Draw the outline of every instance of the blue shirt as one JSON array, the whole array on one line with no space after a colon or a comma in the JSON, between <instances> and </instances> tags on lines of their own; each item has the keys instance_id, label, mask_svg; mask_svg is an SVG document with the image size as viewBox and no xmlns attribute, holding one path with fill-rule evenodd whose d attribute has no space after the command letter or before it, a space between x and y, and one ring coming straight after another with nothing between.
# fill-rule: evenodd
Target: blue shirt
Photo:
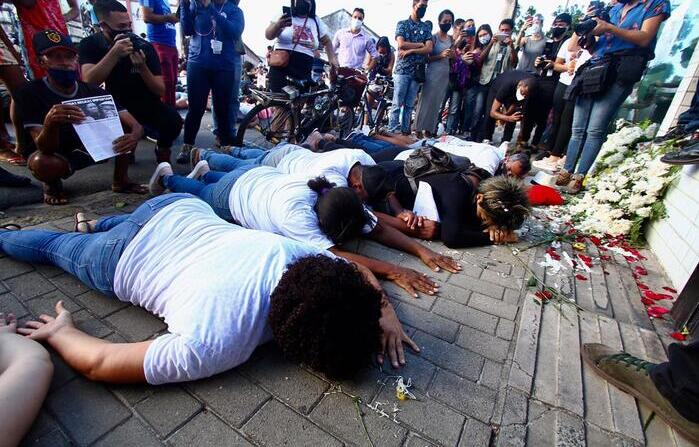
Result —
<instances>
[{"instance_id":1,"label":"blue shirt","mask_svg":"<svg viewBox=\"0 0 699 447\"><path fill-rule=\"evenodd\" d=\"M147 23L146 33L149 41L152 43L156 43L172 47L176 47L176 35L175 24L171 23L157 24L153 24ZM139 0L141 6L150 8L154 14L161 15L168 15L172 13L168 0Z\"/></svg>"},{"instance_id":2,"label":"blue shirt","mask_svg":"<svg viewBox=\"0 0 699 447\"><path fill-rule=\"evenodd\" d=\"M624 4L619 3L610 10L610 23L620 28L628 30L640 30L644 21L659 15L665 15L664 21L670 16L671 10L671 6L669 0L639 0L626 14L622 19ZM634 49L639 47L631 42L625 40L610 33L607 33L600 36L595 46L594 57L601 57L608 53L612 53L624 50ZM656 44L657 36L655 36L649 45L649 49L654 50Z\"/></svg>"},{"instance_id":3,"label":"blue shirt","mask_svg":"<svg viewBox=\"0 0 699 447\"><path fill-rule=\"evenodd\" d=\"M240 55L236 50L236 41L240 40L244 27L244 18L242 10L231 1L227 1L220 6L212 2L207 7L203 7L195 0L191 0L188 8L184 2L182 3L180 20L182 32L187 36L192 36L189 46L188 64L200 64L207 68L228 71L240 70ZM211 40L219 40L222 44L222 50L219 55L213 53Z\"/></svg>"},{"instance_id":4,"label":"blue shirt","mask_svg":"<svg viewBox=\"0 0 699 447\"><path fill-rule=\"evenodd\" d=\"M409 19L398 22L395 34L396 38L401 37L407 42L422 43L429 41L432 37L432 30L430 25L422 21L415 22L410 17ZM418 64L426 64L428 59L426 55L418 55L412 54L403 58L396 58L394 69L394 74L409 75L413 75Z\"/></svg>"}]
</instances>

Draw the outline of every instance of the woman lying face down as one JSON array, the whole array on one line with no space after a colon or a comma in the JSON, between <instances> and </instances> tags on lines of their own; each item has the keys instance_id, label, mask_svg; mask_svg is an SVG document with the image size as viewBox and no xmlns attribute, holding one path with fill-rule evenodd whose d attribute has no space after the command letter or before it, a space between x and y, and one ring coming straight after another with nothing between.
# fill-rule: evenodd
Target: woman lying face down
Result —
<instances>
[{"instance_id":1,"label":"woman lying face down","mask_svg":"<svg viewBox=\"0 0 699 447\"><path fill-rule=\"evenodd\" d=\"M480 184L476 198L476 214L487 231L491 241L497 244L517 241L517 236L513 231L521 227L529 213L529 200L523 183L510 177L499 176L487 179Z\"/></svg>"}]
</instances>

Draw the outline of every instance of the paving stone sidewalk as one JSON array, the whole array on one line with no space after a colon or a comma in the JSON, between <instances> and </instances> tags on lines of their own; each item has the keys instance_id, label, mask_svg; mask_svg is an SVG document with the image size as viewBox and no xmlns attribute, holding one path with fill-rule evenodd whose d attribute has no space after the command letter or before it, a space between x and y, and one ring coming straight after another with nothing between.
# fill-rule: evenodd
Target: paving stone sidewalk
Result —
<instances>
[{"instance_id":1,"label":"paving stone sidewalk","mask_svg":"<svg viewBox=\"0 0 699 447\"><path fill-rule=\"evenodd\" d=\"M24 446L97 445L268 445L319 446L362 445L388 446L591 445L687 445L656 418L644 434L641 423L649 412L629 397L598 379L580 364L580 342L601 341L656 360L664 360L669 326L648 320L639 301L640 296L626 261L617 259L606 276L596 267L585 285L572 279L556 286L572 293L583 312L537 305L526 287L526 265L546 277L539 264L542 249L530 249L515 256L504 246L453 251L436 242L424 242L437 251L453 255L462 261L464 270L461 274L434 273L442 292L436 297L411 298L389 282L384 284L406 329L422 349L421 355L408 354L408 365L401 370L369 368L353 381L335 383L307 369L285 361L274 346L264 345L241 367L206 380L175 386L112 386L91 382L77 375L52 353L56 368L49 394L37 422L24 440ZM139 341L155 337L166 329L160 320L139 309L89 290L70 276L54 268L24 264L0 255L0 311L17 313L21 322L50 311L60 298L72 312L78 326L92 335L112 341ZM134 210L138 203L136 197L100 193L80 198L67 207L32 206L9 209L0 223L12 222L31 227L70 230L75 210L85 210L94 217ZM361 241L351 249L428 273L419 260L371 242ZM397 401L394 383L398 375L410 381L417 400ZM668 283L651 254L646 253L649 284L664 285Z\"/></svg>"}]
</instances>

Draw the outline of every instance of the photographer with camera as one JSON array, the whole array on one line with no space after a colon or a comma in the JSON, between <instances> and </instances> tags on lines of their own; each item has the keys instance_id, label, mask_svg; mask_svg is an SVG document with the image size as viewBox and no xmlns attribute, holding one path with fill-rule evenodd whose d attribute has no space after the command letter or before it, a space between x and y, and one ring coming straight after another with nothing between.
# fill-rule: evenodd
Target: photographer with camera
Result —
<instances>
[{"instance_id":1,"label":"photographer with camera","mask_svg":"<svg viewBox=\"0 0 699 447\"><path fill-rule=\"evenodd\" d=\"M669 0L621 0L606 13L600 1L592 1L587 13L588 19L576 25L574 38L581 47L590 49L592 57L578 72L568 92L576 97L571 138L567 151L564 169L559 172L556 184L565 187L569 193L576 194L581 190L584 178L594 163L606 136L609 125L623 102L631 92L635 83L641 79L649 60L653 58L657 34L661 24L670 16L671 6ZM597 36L596 43L590 42Z\"/></svg>"},{"instance_id":2,"label":"photographer with camera","mask_svg":"<svg viewBox=\"0 0 699 447\"><path fill-rule=\"evenodd\" d=\"M542 51L533 61L533 66L538 79L536 94L527 103L527 108L518 140L519 145L528 146L532 130L537 127L531 140L531 146L539 146L540 141L547 126L549 113L553 105L554 95L561 70L557 69L555 65L556 56L565 40L572 21L571 16L565 12L555 17L551 30L552 39L547 40L541 39L544 43Z\"/></svg>"},{"instance_id":3,"label":"photographer with camera","mask_svg":"<svg viewBox=\"0 0 699 447\"><path fill-rule=\"evenodd\" d=\"M169 161L171 146L180 133L182 126L182 120L174 108L160 101L160 97L164 95L166 90L157 53L151 44L133 33L130 15L124 6L117 0L100 0L95 5L95 12L100 22L101 33L96 33L84 38L80 44L79 59L84 81L95 86L105 83L106 89L121 106L125 107L138 122L156 132L158 143L156 149L157 162Z\"/></svg>"}]
</instances>

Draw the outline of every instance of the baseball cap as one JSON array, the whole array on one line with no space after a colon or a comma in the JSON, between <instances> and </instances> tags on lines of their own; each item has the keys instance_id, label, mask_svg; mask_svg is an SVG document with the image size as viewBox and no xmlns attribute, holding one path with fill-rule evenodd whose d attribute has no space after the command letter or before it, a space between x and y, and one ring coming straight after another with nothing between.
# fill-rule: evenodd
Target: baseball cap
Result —
<instances>
[{"instance_id":1,"label":"baseball cap","mask_svg":"<svg viewBox=\"0 0 699 447\"><path fill-rule=\"evenodd\" d=\"M36 33L33 37L32 44L37 55L42 55L51 50L57 48L62 48L77 53L77 50L72 41L69 37L53 29L48 29Z\"/></svg>"}]
</instances>

